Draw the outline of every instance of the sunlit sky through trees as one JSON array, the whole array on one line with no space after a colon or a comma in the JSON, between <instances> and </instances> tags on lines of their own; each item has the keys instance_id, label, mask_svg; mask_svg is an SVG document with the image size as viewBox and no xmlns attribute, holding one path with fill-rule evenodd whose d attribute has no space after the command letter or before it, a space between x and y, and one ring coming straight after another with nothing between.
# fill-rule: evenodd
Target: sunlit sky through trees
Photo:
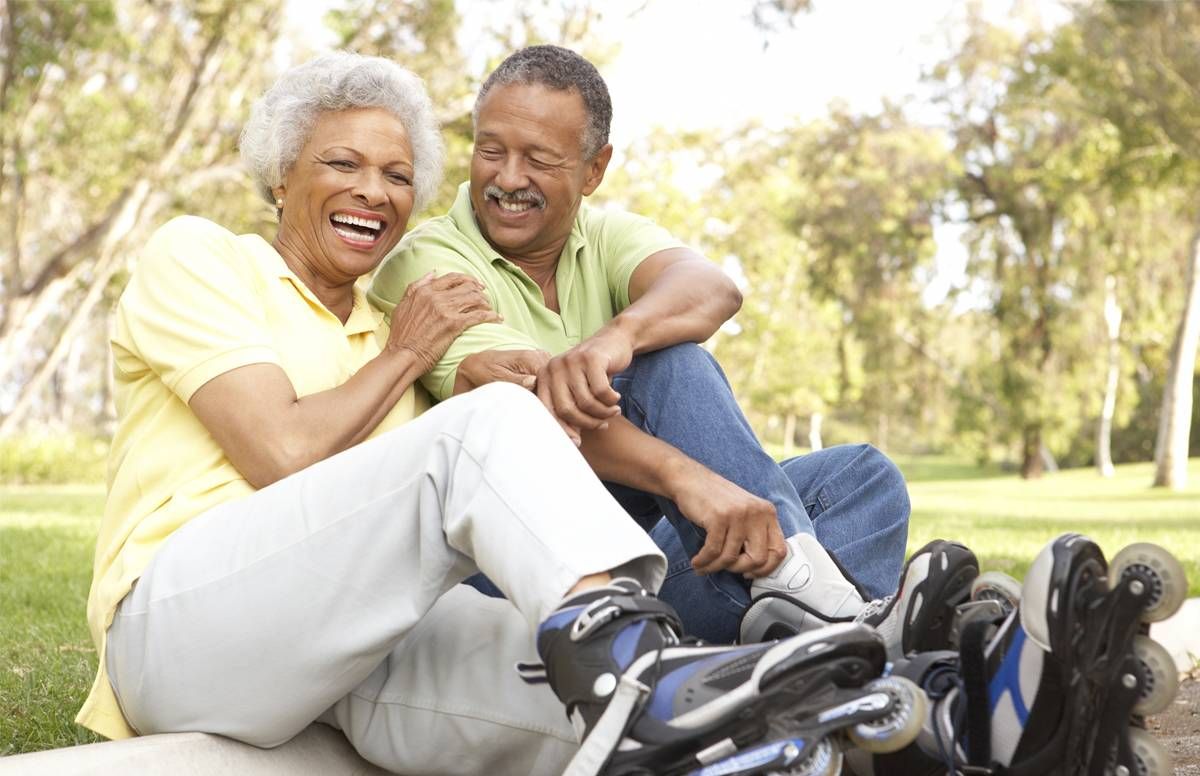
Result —
<instances>
[{"instance_id":1,"label":"sunlit sky through trees","mask_svg":"<svg viewBox=\"0 0 1200 776\"><path fill-rule=\"evenodd\" d=\"M900 4L891 0L814 0L811 10L796 17L793 25L763 30L751 18L752 2L695 2L691 0L607 0L591 35L603 46L613 46L613 59L602 68L614 100L613 144L618 165L624 148L658 128L677 130L735 127L755 119L771 127L820 118L831 103L840 102L856 114L878 111L885 99L904 103L911 118L932 124L940 121L921 79L924 72L953 52L961 39L967 3L957 0L924 0ZM471 67L482 72L495 51L487 45L512 23L521 0L458 0L462 48L472 55ZM965 282L966 250L960 240L962 226L942 224L937 230L937 274L929 280L924 299L931 304L942 301L950 287ZM1031 22L1052 25L1067 19L1068 7L1057 0L982 0L977 4L988 18L1018 28ZM332 38L322 26L321 16L333 3L292 0L291 20L299 37L318 51L332 46ZM966 294L959 305L972 305L972 294ZM284 51L281 66L296 54Z\"/></svg>"}]
</instances>

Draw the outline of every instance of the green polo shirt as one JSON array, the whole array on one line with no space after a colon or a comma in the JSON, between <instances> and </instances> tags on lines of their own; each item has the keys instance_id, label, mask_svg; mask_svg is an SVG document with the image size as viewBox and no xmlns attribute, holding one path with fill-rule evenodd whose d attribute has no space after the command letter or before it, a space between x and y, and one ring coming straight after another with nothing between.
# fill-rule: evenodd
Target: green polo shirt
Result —
<instances>
[{"instance_id":1,"label":"green polo shirt","mask_svg":"<svg viewBox=\"0 0 1200 776\"><path fill-rule=\"evenodd\" d=\"M472 353L497 349L540 349L558 355L592 334L629 304L629 277L641 261L659 251L684 245L651 220L633 214L581 205L555 271L560 313L547 309L540 288L523 270L496 252L483 237L474 218L467 182L463 184L450 211L419 226L406 236L382 264L369 289L368 298L389 314L408 286L434 269L437 273L458 272L478 278L485 286L490 303L504 318L503 324L483 324L470 328L456 339L436 366L421 379L425 386L439 401L452 395L458 365Z\"/></svg>"}]
</instances>

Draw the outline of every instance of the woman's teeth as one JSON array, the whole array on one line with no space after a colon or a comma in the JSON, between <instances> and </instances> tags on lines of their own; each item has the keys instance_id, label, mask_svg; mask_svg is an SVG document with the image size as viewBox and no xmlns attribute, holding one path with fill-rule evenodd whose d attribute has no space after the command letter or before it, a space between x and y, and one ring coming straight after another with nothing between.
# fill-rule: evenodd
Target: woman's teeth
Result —
<instances>
[{"instance_id":1,"label":"woman's teeth","mask_svg":"<svg viewBox=\"0 0 1200 776\"><path fill-rule=\"evenodd\" d=\"M373 242L378 236L378 232L383 228L383 222L378 219L365 218L342 213L336 213L330 216L331 225L336 233L346 239L358 242Z\"/></svg>"}]
</instances>

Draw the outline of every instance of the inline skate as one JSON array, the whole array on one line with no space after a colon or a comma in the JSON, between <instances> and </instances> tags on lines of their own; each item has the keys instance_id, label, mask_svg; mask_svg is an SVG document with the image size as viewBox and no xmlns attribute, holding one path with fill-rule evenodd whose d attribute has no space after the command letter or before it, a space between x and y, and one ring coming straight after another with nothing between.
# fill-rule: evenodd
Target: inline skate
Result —
<instances>
[{"instance_id":1,"label":"inline skate","mask_svg":"<svg viewBox=\"0 0 1200 776\"><path fill-rule=\"evenodd\" d=\"M545 678L563 703L583 742L565 775L602 774L609 776L833 776L841 771L842 752L850 743L879 753L907 746L916 736L926 715L924 694L905 678L880 678L886 666L886 650L879 636L863 625L842 624L782 641L740 646L710 646L680 639L680 624L672 609L626 578L567 599L539 628L537 642ZM536 679L531 666L524 667L527 680Z\"/></svg>"},{"instance_id":2,"label":"inline skate","mask_svg":"<svg viewBox=\"0 0 1200 776\"><path fill-rule=\"evenodd\" d=\"M932 711L914 745L884 756L854 753L848 758L859 776L889 773L925 775L946 773L1083 776L1165 776L1171 772L1170 755L1144 728L1142 716L1163 711L1175 696L1179 676L1167 651L1148 637L1148 623L1165 619L1179 608L1188 590L1182 567L1165 549L1143 542L1122 549L1109 565L1097 544L1079 534L1063 534L1038 554L1023 584L1017 608L997 623L980 616L960 625L958 651L920 655L896 665L893 673L917 681L932 701Z\"/></svg>"}]
</instances>

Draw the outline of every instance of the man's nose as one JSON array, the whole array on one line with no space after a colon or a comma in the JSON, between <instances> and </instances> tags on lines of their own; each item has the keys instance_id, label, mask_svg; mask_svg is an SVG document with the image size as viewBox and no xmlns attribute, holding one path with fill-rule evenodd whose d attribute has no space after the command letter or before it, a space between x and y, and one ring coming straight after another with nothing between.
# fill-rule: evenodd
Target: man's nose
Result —
<instances>
[{"instance_id":1,"label":"man's nose","mask_svg":"<svg viewBox=\"0 0 1200 776\"><path fill-rule=\"evenodd\" d=\"M508 154L504 159L497 173L495 180L496 185L508 192L520 190L528 187L529 180L523 160L516 154Z\"/></svg>"}]
</instances>

